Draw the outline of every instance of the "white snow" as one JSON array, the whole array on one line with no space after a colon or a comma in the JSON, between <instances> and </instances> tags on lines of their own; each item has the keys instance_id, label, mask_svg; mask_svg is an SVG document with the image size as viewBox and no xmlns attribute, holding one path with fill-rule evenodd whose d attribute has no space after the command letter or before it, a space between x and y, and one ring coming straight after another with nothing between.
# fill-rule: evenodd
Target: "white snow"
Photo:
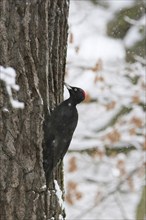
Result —
<instances>
[{"instance_id":1,"label":"white snow","mask_svg":"<svg viewBox=\"0 0 146 220\"><path fill-rule=\"evenodd\" d=\"M10 111L6 108L3 108L3 112L8 112Z\"/></svg>"},{"instance_id":2,"label":"white snow","mask_svg":"<svg viewBox=\"0 0 146 220\"><path fill-rule=\"evenodd\" d=\"M139 22L134 21L136 22L135 23L129 30L124 39L124 43L126 47L130 48L131 47L137 42L142 40L142 34L140 33L140 29L146 24L143 24L143 20L146 20L146 16L145 15L142 19L141 18ZM126 20L130 19L128 18L129 19L124 19Z\"/></svg>"},{"instance_id":3,"label":"white snow","mask_svg":"<svg viewBox=\"0 0 146 220\"><path fill-rule=\"evenodd\" d=\"M63 216L60 214L59 215L59 220L64 220Z\"/></svg>"},{"instance_id":4,"label":"white snow","mask_svg":"<svg viewBox=\"0 0 146 220\"><path fill-rule=\"evenodd\" d=\"M64 202L62 196L62 192L58 184L57 180L54 180L55 187L56 193L57 198L58 196L58 201L61 208L64 209Z\"/></svg>"},{"instance_id":5,"label":"white snow","mask_svg":"<svg viewBox=\"0 0 146 220\"><path fill-rule=\"evenodd\" d=\"M116 1L112 0L113 1L107 0L108 4L109 2L110 9L112 12L115 11L119 11L119 9L122 10L124 8L130 7L134 4L134 0L124 1L126 0L120 0Z\"/></svg>"},{"instance_id":6,"label":"white snow","mask_svg":"<svg viewBox=\"0 0 146 220\"><path fill-rule=\"evenodd\" d=\"M10 100L11 103L14 108L24 108L24 103L22 102L17 101L19 100L14 100L12 94L12 89L17 90L15 91L19 91L20 87L19 89L19 85L16 84L16 74L15 70L11 67L4 68L3 66L0 66L0 80L4 81L6 86L6 87Z\"/></svg>"},{"instance_id":7,"label":"white snow","mask_svg":"<svg viewBox=\"0 0 146 220\"><path fill-rule=\"evenodd\" d=\"M116 62L120 60L124 60L125 56L125 51L122 43L120 40L116 40L102 36L99 36L95 34L96 35L91 36L87 38L82 41L78 55L80 59L84 59L85 62L90 62L91 59L93 62L94 60L95 64L98 59L104 60L104 62L108 61ZM111 54L111 50L112 52L112 57ZM114 51L113 49L114 47ZM120 50L120 54L119 52Z\"/></svg>"},{"instance_id":8,"label":"white snow","mask_svg":"<svg viewBox=\"0 0 146 220\"><path fill-rule=\"evenodd\" d=\"M47 186L46 188L46 184L44 185L39 189L42 190L46 190Z\"/></svg>"}]
</instances>

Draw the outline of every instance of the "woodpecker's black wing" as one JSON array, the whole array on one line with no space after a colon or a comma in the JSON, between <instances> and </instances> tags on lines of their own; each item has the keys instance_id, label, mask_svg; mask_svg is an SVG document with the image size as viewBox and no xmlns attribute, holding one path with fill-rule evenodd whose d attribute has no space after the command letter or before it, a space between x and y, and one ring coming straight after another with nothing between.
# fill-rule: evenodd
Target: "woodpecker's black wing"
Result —
<instances>
[{"instance_id":1,"label":"woodpecker's black wing","mask_svg":"<svg viewBox=\"0 0 146 220\"><path fill-rule=\"evenodd\" d=\"M63 102L58 106L56 108L48 120L46 124L45 133L45 145L46 145L43 153L44 161L44 168L46 176L46 178L48 181L54 168L57 164L63 158L67 151L73 135L75 129L77 124L78 119L78 115L76 107L71 105L71 103L67 100Z\"/></svg>"}]
</instances>

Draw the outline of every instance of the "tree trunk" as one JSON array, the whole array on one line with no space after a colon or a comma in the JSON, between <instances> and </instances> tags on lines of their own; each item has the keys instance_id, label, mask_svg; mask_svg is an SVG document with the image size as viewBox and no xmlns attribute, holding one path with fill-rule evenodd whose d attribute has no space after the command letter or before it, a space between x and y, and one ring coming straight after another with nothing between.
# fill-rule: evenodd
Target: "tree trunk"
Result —
<instances>
[{"instance_id":1,"label":"tree trunk","mask_svg":"<svg viewBox=\"0 0 146 220\"><path fill-rule=\"evenodd\" d=\"M42 147L44 140L43 124L49 110L62 101L63 93L63 87L66 59L67 33L68 25L67 26L68 10L68 0L34 0L30 1L26 0L1 0L0 5L0 65L13 67L17 73L17 84L20 85L20 92L12 92L14 97L25 104L24 109L14 109L10 104L8 95L6 91L4 83L0 80L0 137L1 161L0 165L1 169L0 179L1 189L1 220L27 220L60 219L64 219L64 210L59 203L58 198L55 193L53 179L49 186L49 191L41 191L41 187L46 183L43 167ZM63 191L62 167L56 169L54 176L57 180L60 187ZM6 107L9 111L3 111Z\"/></svg>"}]
</instances>

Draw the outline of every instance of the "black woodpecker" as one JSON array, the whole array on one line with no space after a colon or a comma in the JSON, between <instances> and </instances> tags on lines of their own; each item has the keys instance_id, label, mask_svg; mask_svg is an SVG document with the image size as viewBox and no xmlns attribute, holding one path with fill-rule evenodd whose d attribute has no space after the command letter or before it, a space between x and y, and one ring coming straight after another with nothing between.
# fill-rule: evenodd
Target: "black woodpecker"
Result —
<instances>
[{"instance_id":1,"label":"black woodpecker","mask_svg":"<svg viewBox=\"0 0 146 220\"><path fill-rule=\"evenodd\" d=\"M73 134L77 125L78 119L78 113L76 107L76 105L83 101L85 98L85 92L80 88L76 87L72 87L65 83L64 83L68 90L70 95L70 97L55 108L55 109L51 114L44 125L45 139L45 146L43 150L43 165L46 177L47 186L52 176L53 170L56 166L64 157L67 151L69 146L72 139Z\"/></svg>"}]
</instances>

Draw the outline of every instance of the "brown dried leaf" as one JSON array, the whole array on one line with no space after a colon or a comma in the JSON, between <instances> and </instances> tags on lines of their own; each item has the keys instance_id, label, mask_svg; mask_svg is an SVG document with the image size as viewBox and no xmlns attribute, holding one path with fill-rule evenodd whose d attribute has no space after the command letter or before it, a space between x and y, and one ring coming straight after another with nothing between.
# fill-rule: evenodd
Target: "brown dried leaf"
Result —
<instances>
[{"instance_id":1,"label":"brown dried leaf","mask_svg":"<svg viewBox=\"0 0 146 220\"><path fill-rule=\"evenodd\" d=\"M128 177L127 181L130 188L131 192L134 192L135 189L134 184L132 177Z\"/></svg>"},{"instance_id":2,"label":"brown dried leaf","mask_svg":"<svg viewBox=\"0 0 146 220\"><path fill-rule=\"evenodd\" d=\"M77 191L75 194L76 199L79 200L83 197L83 194L81 192Z\"/></svg>"},{"instance_id":3,"label":"brown dried leaf","mask_svg":"<svg viewBox=\"0 0 146 220\"><path fill-rule=\"evenodd\" d=\"M125 161L121 159L120 158L117 162L117 168L120 169L126 168L125 167Z\"/></svg>"},{"instance_id":4,"label":"brown dried leaf","mask_svg":"<svg viewBox=\"0 0 146 220\"><path fill-rule=\"evenodd\" d=\"M94 158L99 157L99 159L102 159L103 158L105 154L104 150L99 149L95 149L97 150L93 150L95 151L90 155Z\"/></svg>"},{"instance_id":5,"label":"brown dried leaf","mask_svg":"<svg viewBox=\"0 0 146 220\"><path fill-rule=\"evenodd\" d=\"M144 163L139 169L137 172L138 177L143 177L145 175L146 163Z\"/></svg>"},{"instance_id":6,"label":"brown dried leaf","mask_svg":"<svg viewBox=\"0 0 146 220\"><path fill-rule=\"evenodd\" d=\"M110 110L115 108L116 104L115 100L114 102L113 100L112 102L105 105L106 109L106 110Z\"/></svg>"},{"instance_id":7,"label":"brown dried leaf","mask_svg":"<svg viewBox=\"0 0 146 220\"><path fill-rule=\"evenodd\" d=\"M70 181L67 183L67 187L69 191L75 191L77 187L77 183L72 181Z\"/></svg>"},{"instance_id":8,"label":"brown dried leaf","mask_svg":"<svg viewBox=\"0 0 146 220\"><path fill-rule=\"evenodd\" d=\"M74 203L72 195L69 193L67 193L65 198L66 202L70 205L74 205Z\"/></svg>"},{"instance_id":9,"label":"brown dried leaf","mask_svg":"<svg viewBox=\"0 0 146 220\"><path fill-rule=\"evenodd\" d=\"M113 143L115 143L119 141L121 137L121 135L118 131L114 130L112 132L108 133L106 137Z\"/></svg>"},{"instance_id":10,"label":"brown dried leaf","mask_svg":"<svg viewBox=\"0 0 146 220\"><path fill-rule=\"evenodd\" d=\"M71 45L74 41L74 36L72 32L69 34L69 42Z\"/></svg>"},{"instance_id":11,"label":"brown dried leaf","mask_svg":"<svg viewBox=\"0 0 146 220\"><path fill-rule=\"evenodd\" d=\"M121 175L124 176L126 173L125 161L121 159L119 159L116 166L119 170Z\"/></svg>"},{"instance_id":12,"label":"brown dried leaf","mask_svg":"<svg viewBox=\"0 0 146 220\"><path fill-rule=\"evenodd\" d=\"M70 205L74 205L74 204L76 200L80 200L83 196L82 192L78 191L77 188L77 183L73 182L74 181L70 181L67 183L67 187L66 200Z\"/></svg>"},{"instance_id":13,"label":"brown dried leaf","mask_svg":"<svg viewBox=\"0 0 146 220\"><path fill-rule=\"evenodd\" d=\"M143 150L146 151L146 140L145 138L143 145Z\"/></svg>"},{"instance_id":14,"label":"brown dried leaf","mask_svg":"<svg viewBox=\"0 0 146 220\"><path fill-rule=\"evenodd\" d=\"M136 95L132 97L132 102L136 104L140 103L140 99L139 96Z\"/></svg>"},{"instance_id":15,"label":"brown dried leaf","mask_svg":"<svg viewBox=\"0 0 146 220\"><path fill-rule=\"evenodd\" d=\"M101 159L105 156L105 152L102 150L98 150L98 154L100 159Z\"/></svg>"},{"instance_id":16,"label":"brown dried leaf","mask_svg":"<svg viewBox=\"0 0 146 220\"><path fill-rule=\"evenodd\" d=\"M137 127L142 127L143 123L143 121L141 120L142 119L134 116L131 120L131 123L135 125Z\"/></svg>"},{"instance_id":17,"label":"brown dried leaf","mask_svg":"<svg viewBox=\"0 0 146 220\"><path fill-rule=\"evenodd\" d=\"M105 81L103 80L105 79L101 76L96 76L94 80L94 83L96 83L100 81L101 82Z\"/></svg>"},{"instance_id":18,"label":"brown dried leaf","mask_svg":"<svg viewBox=\"0 0 146 220\"><path fill-rule=\"evenodd\" d=\"M77 166L76 157L74 156L70 158L69 162L69 166L68 171L71 172L75 172L77 170Z\"/></svg>"},{"instance_id":19,"label":"brown dried leaf","mask_svg":"<svg viewBox=\"0 0 146 220\"><path fill-rule=\"evenodd\" d=\"M146 87L146 83L145 82L141 82L141 86L145 91Z\"/></svg>"},{"instance_id":20,"label":"brown dried leaf","mask_svg":"<svg viewBox=\"0 0 146 220\"><path fill-rule=\"evenodd\" d=\"M136 129L135 128L131 128L129 131L129 134L132 136L136 134Z\"/></svg>"},{"instance_id":21,"label":"brown dried leaf","mask_svg":"<svg viewBox=\"0 0 146 220\"><path fill-rule=\"evenodd\" d=\"M102 60L100 58L96 63L94 67L93 67L90 69L94 72L101 71L103 68Z\"/></svg>"}]
</instances>

